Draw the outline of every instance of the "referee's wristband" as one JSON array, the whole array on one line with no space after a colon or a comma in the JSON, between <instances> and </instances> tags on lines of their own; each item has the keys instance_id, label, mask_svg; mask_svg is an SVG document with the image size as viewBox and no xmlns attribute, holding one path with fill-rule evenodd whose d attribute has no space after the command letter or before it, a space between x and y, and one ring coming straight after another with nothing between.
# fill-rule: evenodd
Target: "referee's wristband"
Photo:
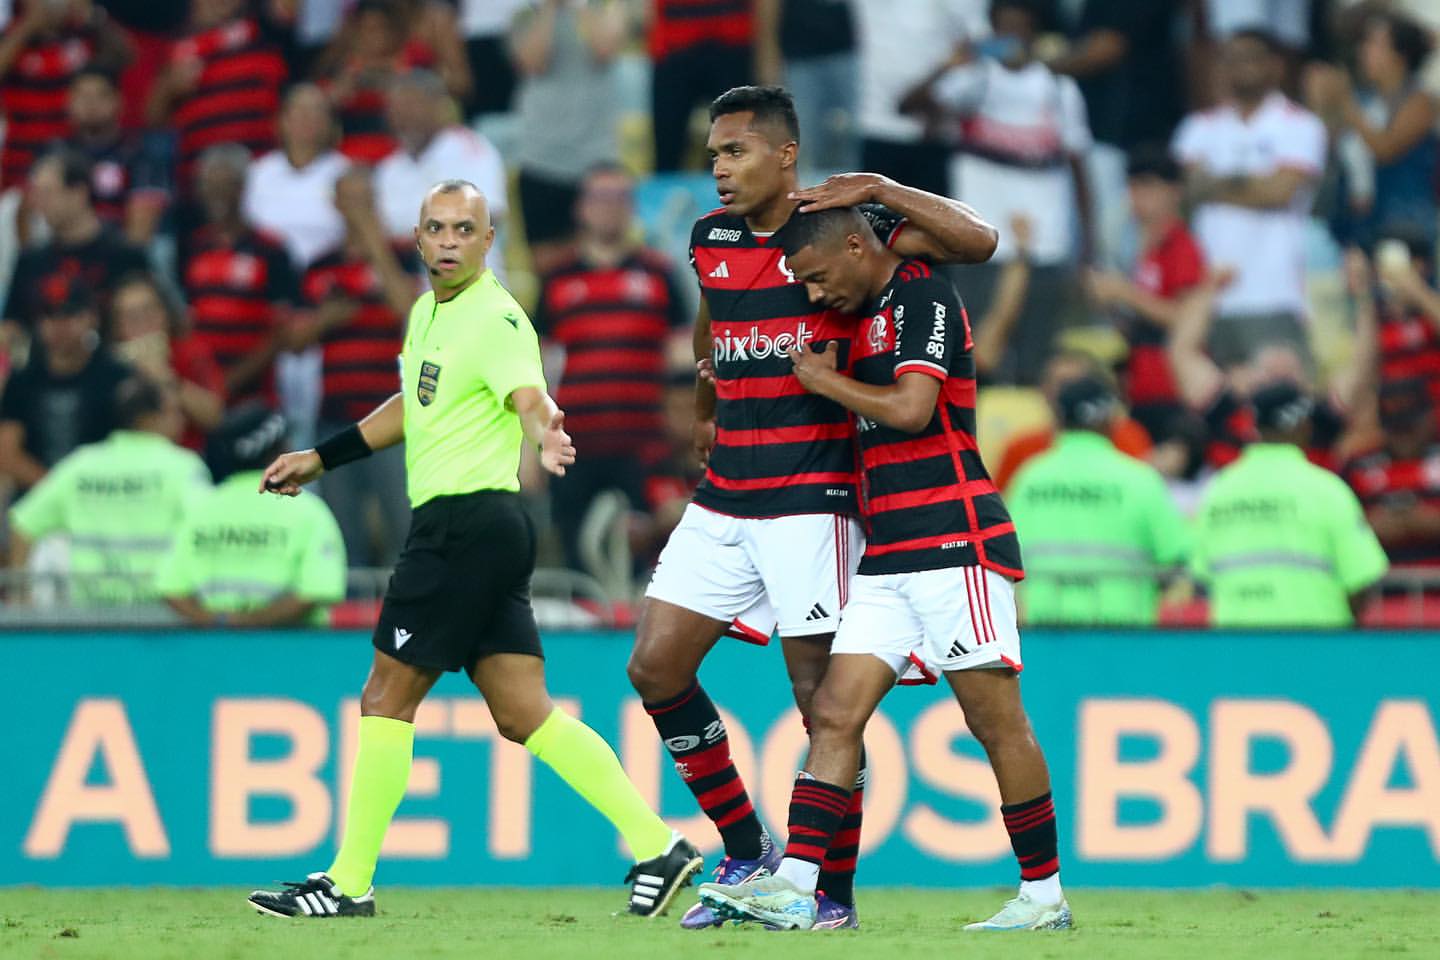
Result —
<instances>
[{"instance_id":1,"label":"referee's wristband","mask_svg":"<svg viewBox=\"0 0 1440 960\"><path fill-rule=\"evenodd\" d=\"M357 423L351 425L317 445L315 449L325 470L332 470L349 463L370 456L373 451L366 442Z\"/></svg>"}]
</instances>

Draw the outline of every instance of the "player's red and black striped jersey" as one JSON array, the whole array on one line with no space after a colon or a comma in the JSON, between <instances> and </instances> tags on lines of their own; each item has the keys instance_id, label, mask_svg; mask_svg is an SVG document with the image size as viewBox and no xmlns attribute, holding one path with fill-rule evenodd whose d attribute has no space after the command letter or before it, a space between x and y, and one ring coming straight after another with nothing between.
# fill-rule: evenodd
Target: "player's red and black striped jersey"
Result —
<instances>
[{"instance_id":1,"label":"player's red and black striped jersey","mask_svg":"<svg viewBox=\"0 0 1440 960\"><path fill-rule=\"evenodd\" d=\"M806 391L796 378L786 352L791 346L823 350L830 341L837 341L843 370L858 318L811 304L805 288L788 268L781 250L753 234L744 220L721 209L697 220L691 236L691 259L710 312L717 402L715 443L706 473L693 498L696 504L731 516L766 517L813 513L856 513L855 459L850 416L839 404ZM881 238L889 245L903 228L903 221L878 206L864 211Z\"/></svg>"},{"instance_id":2,"label":"player's red and black striped jersey","mask_svg":"<svg viewBox=\"0 0 1440 960\"><path fill-rule=\"evenodd\" d=\"M178 42L171 51L171 63L181 63L197 59L204 65L195 89L180 102L172 121L179 135L179 182L188 184L200 154L213 145L238 142L258 157L275 146L275 121L280 105L280 89L288 75L288 68L278 48L268 40L258 20L244 17L198 33Z\"/></svg>"},{"instance_id":3,"label":"player's red and black striped jersey","mask_svg":"<svg viewBox=\"0 0 1440 960\"><path fill-rule=\"evenodd\" d=\"M891 387L902 374L917 373L937 378L942 384L930 422L918 433L910 433L857 416L864 485L863 512L867 527L867 543L858 573L876 575L979 565L1018 580L1023 574L1019 545L1013 522L979 455L976 434L976 377L969 320L953 286L920 261L903 261L852 341L853 377L865 383Z\"/></svg>"},{"instance_id":4,"label":"player's red and black striped jersey","mask_svg":"<svg viewBox=\"0 0 1440 960\"><path fill-rule=\"evenodd\" d=\"M68 135L69 125L67 109L69 86L75 75L90 63L95 51L95 41L90 31L65 31L51 38L34 41L20 51L0 90L6 121L3 152L0 156L0 190L24 183L32 164L49 144Z\"/></svg>"},{"instance_id":5,"label":"player's red and black striped jersey","mask_svg":"<svg viewBox=\"0 0 1440 960\"><path fill-rule=\"evenodd\" d=\"M301 281L301 301L309 308L318 309L328 300L337 299L354 304L354 313L347 322L322 336L322 384L321 419L332 422L348 422L362 419L400 388L398 361L403 345L405 317L395 312L388 303L379 275L367 259L336 250L310 265Z\"/></svg>"},{"instance_id":6,"label":"player's red and black striped jersey","mask_svg":"<svg viewBox=\"0 0 1440 960\"><path fill-rule=\"evenodd\" d=\"M1440 332L1429 318L1418 312L1402 312L1393 308L1382 308L1378 315L1379 361L1380 377L1383 383L1398 380L1421 379L1425 381L1433 403L1440 408Z\"/></svg>"},{"instance_id":7,"label":"player's red and black striped jersey","mask_svg":"<svg viewBox=\"0 0 1440 960\"><path fill-rule=\"evenodd\" d=\"M257 231L248 230L233 244L227 243L207 227L191 235L181 273L182 285L190 306L194 333L212 352L222 371L228 372L238 361L264 344L276 331L285 305L296 302L297 284L289 258L281 242ZM239 391L232 401L237 402L252 398L273 399L272 375L268 373L251 389Z\"/></svg>"},{"instance_id":8,"label":"player's red and black striped jersey","mask_svg":"<svg viewBox=\"0 0 1440 960\"><path fill-rule=\"evenodd\" d=\"M578 445L592 455L655 458L663 454L664 434L661 410L668 337L687 324L668 259L642 248L612 267L594 266L577 257L545 276L534 322L543 338L565 349L565 364L555 398L566 414L566 428Z\"/></svg>"},{"instance_id":9,"label":"player's red and black striped jersey","mask_svg":"<svg viewBox=\"0 0 1440 960\"><path fill-rule=\"evenodd\" d=\"M1382 449L1359 456L1345 465L1343 475L1367 511L1377 507L1409 508L1418 504L1440 511L1440 444L1433 444L1421 456L1414 459L1397 459ZM1440 544L1418 538L1411 542L1386 548L1392 562L1398 564L1440 565Z\"/></svg>"},{"instance_id":10,"label":"player's red and black striped jersey","mask_svg":"<svg viewBox=\"0 0 1440 960\"><path fill-rule=\"evenodd\" d=\"M748 49L754 38L753 0L657 0L649 40L651 56L657 59L707 42Z\"/></svg>"}]
</instances>

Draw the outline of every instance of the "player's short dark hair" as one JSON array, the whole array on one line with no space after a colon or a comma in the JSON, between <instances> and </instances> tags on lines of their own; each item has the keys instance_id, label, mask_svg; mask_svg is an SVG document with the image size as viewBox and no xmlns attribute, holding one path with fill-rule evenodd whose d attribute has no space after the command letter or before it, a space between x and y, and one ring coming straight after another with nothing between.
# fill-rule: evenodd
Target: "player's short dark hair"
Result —
<instances>
[{"instance_id":1,"label":"player's short dark hair","mask_svg":"<svg viewBox=\"0 0 1440 960\"><path fill-rule=\"evenodd\" d=\"M731 88L714 100L708 109L711 122L722 116L745 112L752 112L755 124L770 124L783 130L791 140L799 142L800 134L799 122L792 95L782 87L771 85L762 86L751 85Z\"/></svg>"},{"instance_id":2,"label":"player's short dark hair","mask_svg":"<svg viewBox=\"0 0 1440 960\"><path fill-rule=\"evenodd\" d=\"M858 211L849 207L840 207L805 213L794 213L775 235L774 241L783 251L786 256L791 256L808 247L822 245L829 246L843 241L845 237L853 233L862 233L870 228Z\"/></svg>"},{"instance_id":3,"label":"player's short dark hair","mask_svg":"<svg viewBox=\"0 0 1440 960\"><path fill-rule=\"evenodd\" d=\"M1183 170L1164 144L1147 143L1136 146L1128 155L1126 172L1128 178L1139 178L1146 177L1159 179L1165 182L1177 184L1183 180Z\"/></svg>"},{"instance_id":4,"label":"player's short dark hair","mask_svg":"<svg viewBox=\"0 0 1440 960\"><path fill-rule=\"evenodd\" d=\"M1420 68L1432 50L1432 43L1429 35L1423 27L1413 19L1397 12L1380 10L1373 13L1366 17L1364 27L1366 31L1377 25L1385 25L1388 29L1392 44L1398 53L1406 63L1407 69L1412 74Z\"/></svg>"},{"instance_id":5,"label":"player's short dark hair","mask_svg":"<svg viewBox=\"0 0 1440 960\"><path fill-rule=\"evenodd\" d=\"M93 201L93 177L94 165L92 160L82 152L72 147L61 145L48 150L36 162L36 167L46 164L57 164L63 186L67 189L84 188L88 200Z\"/></svg>"},{"instance_id":6,"label":"player's short dark hair","mask_svg":"<svg viewBox=\"0 0 1440 960\"><path fill-rule=\"evenodd\" d=\"M1273 30L1258 24L1244 27L1233 32L1228 39L1232 40L1250 40L1258 43L1266 48L1267 52L1273 56L1282 56L1289 52L1289 48Z\"/></svg>"},{"instance_id":7,"label":"player's short dark hair","mask_svg":"<svg viewBox=\"0 0 1440 960\"><path fill-rule=\"evenodd\" d=\"M117 421L126 428L136 427L143 418L156 414L163 410L166 398L164 388L145 376L136 375L121 382L115 390L115 412Z\"/></svg>"}]
</instances>

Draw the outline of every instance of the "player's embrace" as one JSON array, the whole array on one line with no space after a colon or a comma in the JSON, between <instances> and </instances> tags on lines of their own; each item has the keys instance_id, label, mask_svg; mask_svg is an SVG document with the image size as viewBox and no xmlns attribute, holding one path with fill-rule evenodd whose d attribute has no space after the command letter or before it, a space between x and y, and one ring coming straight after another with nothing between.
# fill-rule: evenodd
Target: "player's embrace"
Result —
<instances>
[{"instance_id":1,"label":"player's embrace","mask_svg":"<svg viewBox=\"0 0 1440 960\"><path fill-rule=\"evenodd\" d=\"M836 351L789 350L796 376L807 390L835 401L855 413L862 461L868 541L834 642L828 671L811 705L811 752L792 793L788 844L778 872L738 885L704 884L700 899L722 915L808 930L816 921L815 889L822 862L849 804L867 721L897 680L934 683L943 674L964 711L968 727L986 750L999 784L1004 819L1021 871L1020 894L989 920L966 927L972 931L1069 928L1072 918L1059 884L1056 827L1047 767L1022 704L1018 676L1022 666L1012 583L1023 575L1015 528L977 453L975 430L976 383L968 319L952 286L918 260L905 260L880 244L860 213L844 208L794 216L777 236L790 267L816 304L868 305L869 319L851 342L853 378L836 370Z\"/></svg>"}]
</instances>

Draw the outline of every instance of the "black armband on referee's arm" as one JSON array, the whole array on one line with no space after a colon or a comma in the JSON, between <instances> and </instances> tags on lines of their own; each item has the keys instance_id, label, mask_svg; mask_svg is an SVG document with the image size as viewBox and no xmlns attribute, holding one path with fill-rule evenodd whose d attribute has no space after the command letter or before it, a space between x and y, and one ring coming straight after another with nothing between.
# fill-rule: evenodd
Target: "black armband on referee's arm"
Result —
<instances>
[{"instance_id":1,"label":"black armband on referee's arm","mask_svg":"<svg viewBox=\"0 0 1440 960\"><path fill-rule=\"evenodd\" d=\"M320 443L315 448L325 470L329 471L354 461L370 456L373 451L365 440L358 424L352 424L343 430Z\"/></svg>"}]
</instances>

